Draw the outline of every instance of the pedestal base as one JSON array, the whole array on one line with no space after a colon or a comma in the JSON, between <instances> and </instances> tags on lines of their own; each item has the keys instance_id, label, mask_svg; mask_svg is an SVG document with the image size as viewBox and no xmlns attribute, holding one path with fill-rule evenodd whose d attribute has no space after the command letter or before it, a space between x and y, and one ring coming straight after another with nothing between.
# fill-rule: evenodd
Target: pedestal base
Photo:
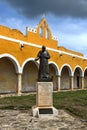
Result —
<instances>
[{"instance_id":1,"label":"pedestal base","mask_svg":"<svg viewBox=\"0 0 87 130\"><path fill-rule=\"evenodd\" d=\"M58 110L56 108L52 107L32 107L32 113L34 117L45 118L51 118L55 116L58 116Z\"/></svg>"},{"instance_id":2,"label":"pedestal base","mask_svg":"<svg viewBox=\"0 0 87 130\"><path fill-rule=\"evenodd\" d=\"M37 82L37 87L36 102L36 106L32 107L32 113L34 117L48 117L46 118L51 117L53 117L58 115L58 110L57 109L53 107L53 94L52 96L53 90L53 83L51 82Z\"/></svg>"}]
</instances>

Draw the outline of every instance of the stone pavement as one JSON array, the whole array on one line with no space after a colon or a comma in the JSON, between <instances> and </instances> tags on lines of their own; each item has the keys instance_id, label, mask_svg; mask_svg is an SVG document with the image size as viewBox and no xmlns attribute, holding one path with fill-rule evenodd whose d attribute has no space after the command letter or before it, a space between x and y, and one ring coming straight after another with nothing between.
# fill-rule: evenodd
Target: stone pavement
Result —
<instances>
[{"instance_id":1,"label":"stone pavement","mask_svg":"<svg viewBox=\"0 0 87 130\"><path fill-rule=\"evenodd\" d=\"M15 110L0 110L0 130L87 130L87 122L84 120L80 120L79 118L73 117L67 113L63 110L59 110L59 113L57 117L49 119L50 118L46 118L48 117L42 119L41 117L40 119L38 118L32 117L31 112L29 111L25 111L21 110L23 111Z\"/></svg>"}]
</instances>

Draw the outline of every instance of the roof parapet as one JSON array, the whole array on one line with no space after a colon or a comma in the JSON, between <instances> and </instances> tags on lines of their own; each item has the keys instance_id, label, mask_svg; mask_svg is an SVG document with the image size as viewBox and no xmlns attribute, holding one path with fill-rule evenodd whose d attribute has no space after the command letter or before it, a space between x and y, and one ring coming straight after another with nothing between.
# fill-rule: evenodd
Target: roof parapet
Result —
<instances>
[{"instance_id":1,"label":"roof parapet","mask_svg":"<svg viewBox=\"0 0 87 130\"><path fill-rule=\"evenodd\" d=\"M26 27L26 31L30 32L37 33L37 32L36 28L34 28Z\"/></svg>"}]
</instances>

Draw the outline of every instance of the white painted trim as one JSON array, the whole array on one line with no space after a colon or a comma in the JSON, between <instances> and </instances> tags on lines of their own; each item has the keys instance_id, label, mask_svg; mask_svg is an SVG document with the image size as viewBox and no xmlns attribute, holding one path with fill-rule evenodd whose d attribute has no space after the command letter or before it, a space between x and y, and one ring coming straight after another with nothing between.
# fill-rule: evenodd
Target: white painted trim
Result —
<instances>
[{"instance_id":1,"label":"white painted trim","mask_svg":"<svg viewBox=\"0 0 87 130\"><path fill-rule=\"evenodd\" d=\"M65 68L65 66L69 68L70 77L71 76L73 76L73 72L71 66L68 64L63 64L61 67L59 72L60 74L60 76L63 68L64 66Z\"/></svg>"},{"instance_id":2,"label":"white painted trim","mask_svg":"<svg viewBox=\"0 0 87 130\"><path fill-rule=\"evenodd\" d=\"M54 68L55 66L56 71L56 75L59 75L59 69L58 65L54 62L53 61L49 61L49 64L53 64Z\"/></svg>"},{"instance_id":3,"label":"white painted trim","mask_svg":"<svg viewBox=\"0 0 87 130\"><path fill-rule=\"evenodd\" d=\"M86 72L87 68L86 66L84 70L84 76L85 74L85 70Z\"/></svg>"},{"instance_id":4,"label":"white painted trim","mask_svg":"<svg viewBox=\"0 0 87 130\"><path fill-rule=\"evenodd\" d=\"M12 38L0 35L0 38L6 40L19 43L21 44L21 43L32 46L40 48L43 47L41 45L31 44L33 43L22 41L23 40L19 40Z\"/></svg>"},{"instance_id":5,"label":"white painted trim","mask_svg":"<svg viewBox=\"0 0 87 130\"><path fill-rule=\"evenodd\" d=\"M16 73L20 73L20 65L16 58L13 56L7 53L3 53L5 54L0 54L0 58L6 57L10 59L14 65L16 70Z\"/></svg>"},{"instance_id":6,"label":"white painted trim","mask_svg":"<svg viewBox=\"0 0 87 130\"><path fill-rule=\"evenodd\" d=\"M34 27L34 29L29 27L26 27L26 30L30 32L37 33L37 31Z\"/></svg>"},{"instance_id":7,"label":"white painted trim","mask_svg":"<svg viewBox=\"0 0 87 130\"><path fill-rule=\"evenodd\" d=\"M38 68L39 65L37 64L39 63L34 61L35 58L29 58L27 59L26 59L23 63L21 67L21 73L23 73L23 71L24 67L27 62L32 61L36 64L37 68Z\"/></svg>"},{"instance_id":8,"label":"white painted trim","mask_svg":"<svg viewBox=\"0 0 87 130\"><path fill-rule=\"evenodd\" d=\"M0 38L6 40L14 42L26 44L27 45L36 47L41 48L43 46L36 44L32 43L23 41L21 40L19 40L12 38L0 35ZM55 52L64 54L69 55L73 57L73 56L76 57L83 59L86 59L87 61L87 58L85 58L82 56L78 56L78 55L67 52L62 51L51 48L47 47L48 50L53 51Z\"/></svg>"},{"instance_id":9,"label":"white painted trim","mask_svg":"<svg viewBox=\"0 0 87 130\"><path fill-rule=\"evenodd\" d=\"M87 67L85 67L84 72L87 70Z\"/></svg>"}]
</instances>

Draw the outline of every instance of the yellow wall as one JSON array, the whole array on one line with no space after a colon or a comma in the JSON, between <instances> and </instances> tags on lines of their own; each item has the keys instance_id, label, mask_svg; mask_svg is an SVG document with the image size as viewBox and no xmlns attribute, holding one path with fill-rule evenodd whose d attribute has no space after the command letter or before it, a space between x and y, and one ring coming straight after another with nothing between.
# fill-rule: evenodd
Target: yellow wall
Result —
<instances>
[{"instance_id":1,"label":"yellow wall","mask_svg":"<svg viewBox=\"0 0 87 130\"><path fill-rule=\"evenodd\" d=\"M44 19L43 18L36 28L36 32L30 31L27 30L26 35L24 35L19 31L15 29L11 29L7 27L3 26L0 26L0 35L4 36L18 40L24 41L27 42L38 45L45 45L46 47L61 51L63 51L69 53L73 55L73 54L83 57L83 58L74 57L70 55L64 54L60 54L60 53L49 50L48 50L51 56L50 62L51 61L55 62L58 66L60 69L63 64L69 64L72 68L73 70L77 64L78 65L84 70L87 65L87 60L84 60L83 54L69 50L63 47L59 47L58 45L58 41L56 39L52 39L52 34L48 25L47 21ZM2 54L6 53L10 54L15 57L18 61L21 66L25 60L29 58L35 58L37 54L40 49L41 48L39 48L35 46L31 46L24 44L24 48L22 49L20 49L20 43L11 41L12 40L7 40L0 38L0 54ZM43 29L43 37L40 36L40 27L44 28ZM49 34L49 38L46 38L46 29L48 29Z\"/></svg>"}]
</instances>

